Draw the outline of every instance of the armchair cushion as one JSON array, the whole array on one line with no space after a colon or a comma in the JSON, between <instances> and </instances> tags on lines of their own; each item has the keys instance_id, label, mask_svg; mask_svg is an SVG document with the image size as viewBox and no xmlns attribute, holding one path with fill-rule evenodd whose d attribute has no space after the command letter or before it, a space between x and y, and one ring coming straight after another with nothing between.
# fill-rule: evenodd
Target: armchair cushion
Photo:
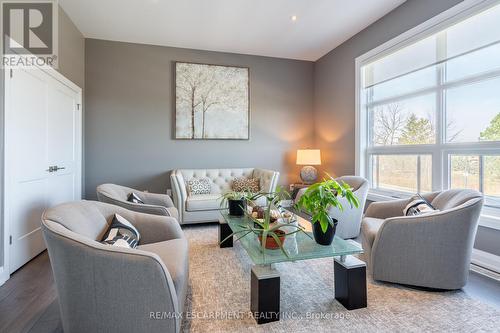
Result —
<instances>
[{"instance_id":1,"label":"armchair cushion","mask_svg":"<svg viewBox=\"0 0 500 333\"><path fill-rule=\"evenodd\" d=\"M221 209L221 194L201 194L199 195L191 195L187 198L186 203L186 211L200 211L213 210L217 210Z\"/></svg>"}]
</instances>

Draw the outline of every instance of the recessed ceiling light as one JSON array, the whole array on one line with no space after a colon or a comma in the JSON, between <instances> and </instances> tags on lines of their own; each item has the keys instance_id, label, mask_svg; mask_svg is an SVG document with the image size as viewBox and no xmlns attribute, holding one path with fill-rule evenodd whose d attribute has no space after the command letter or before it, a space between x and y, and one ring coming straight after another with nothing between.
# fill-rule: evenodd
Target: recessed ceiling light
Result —
<instances>
[{"instance_id":1,"label":"recessed ceiling light","mask_svg":"<svg viewBox=\"0 0 500 333\"><path fill-rule=\"evenodd\" d=\"M292 21L296 21L297 20L297 16L296 15L292 15L291 18Z\"/></svg>"}]
</instances>

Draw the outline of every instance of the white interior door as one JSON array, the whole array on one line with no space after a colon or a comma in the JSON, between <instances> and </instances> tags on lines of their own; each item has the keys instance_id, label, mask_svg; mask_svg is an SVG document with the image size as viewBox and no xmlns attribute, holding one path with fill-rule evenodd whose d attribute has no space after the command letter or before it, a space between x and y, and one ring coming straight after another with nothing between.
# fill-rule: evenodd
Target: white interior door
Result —
<instances>
[{"instance_id":1,"label":"white interior door","mask_svg":"<svg viewBox=\"0 0 500 333\"><path fill-rule=\"evenodd\" d=\"M48 179L48 188L50 193L47 195L49 207L64 202L77 200L81 198L81 118L79 110L79 95L73 90L53 79L51 81L51 87L48 91L48 124L47 139L48 165L54 167L55 171L49 172Z\"/></svg>"},{"instance_id":2,"label":"white interior door","mask_svg":"<svg viewBox=\"0 0 500 333\"><path fill-rule=\"evenodd\" d=\"M47 175L45 171L47 164L47 147L46 143L47 125L47 97L48 85L40 71L24 71L18 70L10 80L10 96L6 96L6 100L10 102L6 109L6 156L5 161L7 174L5 178L6 190L5 197L9 200L5 210L10 214L5 221L10 227L9 243L11 243L10 251L9 271L12 272L24 264L26 259L28 260L45 248L40 230L39 218L47 204L46 190L47 186Z\"/></svg>"},{"instance_id":3,"label":"white interior door","mask_svg":"<svg viewBox=\"0 0 500 333\"><path fill-rule=\"evenodd\" d=\"M81 93L72 89L42 70L34 69L27 70L16 69L12 76L6 78L5 139L5 222L7 226L8 261L9 273L13 272L45 249L44 243L40 227L41 215L46 208L62 202L75 200L81 198L81 113L78 107Z\"/></svg>"}]
</instances>

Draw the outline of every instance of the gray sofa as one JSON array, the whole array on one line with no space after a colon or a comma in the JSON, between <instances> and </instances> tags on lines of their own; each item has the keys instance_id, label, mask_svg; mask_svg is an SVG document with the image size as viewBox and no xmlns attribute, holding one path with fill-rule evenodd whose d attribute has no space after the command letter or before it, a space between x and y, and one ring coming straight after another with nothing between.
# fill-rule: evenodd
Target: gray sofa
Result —
<instances>
[{"instance_id":1,"label":"gray sofa","mask_svg":"<svg viewBox=\"0 0 500 333\"><path fill-rule=\"evenodd\" d=\"M357 176L343 176L335 179L338 181L347 183L352 189L354 194L358 197L360 204L359 208L351 207L345 198L340 198L339 200L342 204L344 208L342 212L336 208L332 208L328 211L330 216L339 222L336 229L336 235L343 239L349 239L358 237L360 233L361 223L369 187L369 183L365 178ZM302 188L298 193L295 199L296 203L308 188Z\"/></svg>"},{"instance_id":2,"label":"gray sofa","mask_svg":"<svg viewBox=\"0 0 500 333\"><path fill-rule=\"evenodd\" d=\"M467 283L471 255L483 202L482 194L472 190L449 190L442 192L431 193L423 196L440 212L434 212L428 215L412 216L403 216L403 211L409 200L400 200L372 203L368 208L362 223L363 247L365 251L365 258L375 280L439 289L446 289L450 290L462 288Z\"/></svg>"},{"instance_id":3,"label":"gray sofa","mask_svg":"<svg viewBox=\"0 0 500 333\"><path fill-rule=\"evenodd\" d=\"M171 182L174 202L179 214L179 222L182 224L213 222L218 221L221 208L221 195L231 189L233 179L239 177L256 178L260 179L260 188L262 192L272 192L276 190L279 177L279 172L269 170L253 168L236 168L232 169L181 169L173 170L171 174ZM206 178L211 180L211 193L207 194L192 195L188 194L187 183L191 178ZM265 198L261 198L259 204L265 205Z\"/></svg>"},{"instance_id":4,"label":"gray sofa","mask_svg":"<svg viewBox=\"0 0 500 333\"><path fill-rule=\"evenodd\" d=\"M188 243L178 223L174 218L133 212L120 207L104 203L88 201L80 201L61 205L45 210L42 219L42 228L49 254L58 294L63 328L65 332L179 332L181 319L180 315L183 311L188 285ZM130 221L140 232L141 238L137 249L122 248L103 244L99 242L116 212ZM152 312L171 314L171 318L151 319Z\"/></svg>"},{"instance_id":5,"label":"gray sofa","mask_svg":"<svg viewBox=\"0 0 500 333\"><path fill-rule=\"evenodd\" d=\"M115 205L134 211L150 214L168 216L178 219L179 215L177 209L174 205L172 200L167 194L150 193L119 185L113 184L103 184L98 186L96 190L98 199L99 201ZM134 203L127 201L128 195L133 192L144 202L144 204Z\"/></svg>"}]
</instances>

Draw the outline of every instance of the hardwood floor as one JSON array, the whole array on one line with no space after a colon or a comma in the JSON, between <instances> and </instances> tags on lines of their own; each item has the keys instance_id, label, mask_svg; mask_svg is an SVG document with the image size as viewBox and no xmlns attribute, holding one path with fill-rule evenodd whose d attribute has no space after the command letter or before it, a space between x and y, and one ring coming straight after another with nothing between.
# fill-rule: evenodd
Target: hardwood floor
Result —
<instances>
[{"instance_id":1,"label":"hardwood floor","mask_svg":"<svg viewBox=\"0 0 500 333\"><path fill-rule=\"evenodd\" d=\"M0 288L0 332L11 333L23 332L38 333L58 333L62 332L59 316L59 311L54 281L47 252L45 251L12 275L10 279ZM469 283L463 288L464 292L473 298L489 304L500 309L500 282L486 277L475 272L471 272Z\"/></svg>"},{"instance_id":2,"label":"hardwood floor","mask_svg":"<svg viewBox=\"0 0 500 333\"><path fill-rule=\"evenodd\" d=\"M45 315L48 310L56 304L56 290L48 255L46 250L13 274L9 280L0 288L0 332L29 332L37 322L47 328L47 332L53 332L62 331L58 317L51 321L45 322L49 319Z\"/></svg>"}]
</instances>

